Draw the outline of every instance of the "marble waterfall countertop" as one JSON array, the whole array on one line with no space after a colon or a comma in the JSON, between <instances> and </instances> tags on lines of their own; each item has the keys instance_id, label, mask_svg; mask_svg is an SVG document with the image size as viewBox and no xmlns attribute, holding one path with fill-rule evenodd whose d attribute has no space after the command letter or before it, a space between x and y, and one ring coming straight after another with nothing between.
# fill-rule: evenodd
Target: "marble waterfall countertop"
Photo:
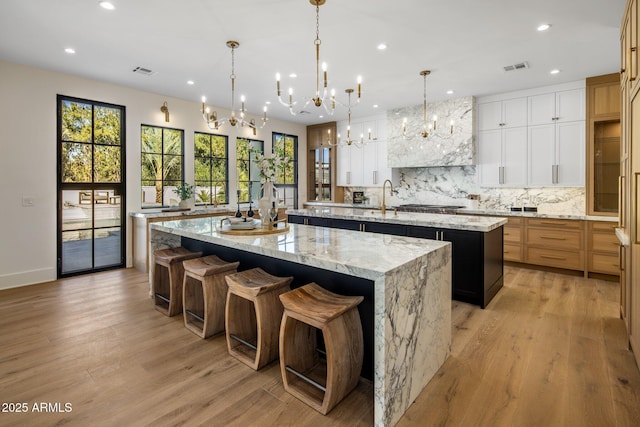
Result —
<instances>
[{"instance_id":1,"label":"marble waterfall countertop","mask_svg":"<svg viewBox=\"0 0 640 427\"><path fill-rule=\"evenodd\" d=\"M509 222L506 218L480 216L436 214L407 212L395 212L388 209L384 215L380 210L366 209L358 209L334 207L315 207L306 209L290 209L285 212L289 215L309 216L350 220L358 220L430 227L434 227L459 230L464 230L486 232L491 231Z\"/></svg>"},{"instance_id":2,"label":"marble waterfall countertop","mask_svg":"<svg viewBox=\"0 0 640 427\"><path fill-rule=\"evenodd\" d=\"M373 288L373 318L374 394L373 399L375 425L380 427L394 425L449 356L451 339L451 244L447 242L295 224L289 224L289 231L278 234L262 235L233 235L220 233L217 228L220 222L218 218L195 218L153 223L150 228L150 241L152 249L180 246L183 237L251 253L264 255L319 269L334 271L370 280Z\"/></svg>"}]
</instances>

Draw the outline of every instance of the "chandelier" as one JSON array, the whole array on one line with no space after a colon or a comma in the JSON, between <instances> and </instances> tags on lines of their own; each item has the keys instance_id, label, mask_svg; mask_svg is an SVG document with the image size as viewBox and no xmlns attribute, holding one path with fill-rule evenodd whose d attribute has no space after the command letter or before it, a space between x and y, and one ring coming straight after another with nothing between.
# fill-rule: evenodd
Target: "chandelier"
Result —
<instances>
[{"instance_id":1,"label":"chandelier","mask_svg":"<svg viewBox=\"0 0 640 427\"><path fill-rule=\"evenodd\" d=\"M235 105L235 64L234 51L240 46L239 42L231 40L226 42L226 46L231 49L231 117L218 119L216 111L211 112L209 107L206 104L206 98L202 96L202 114L203 118L206 122L208 127L213 130L217 130L226 123L234 127L238 126L242 127L246 126L252 129L254 137L256 134L256 126L255 119L246 120L245 115L245 98L243 94L241 97L241 107L238 116L236 116ZM262 123L261 128L265 126L267 121L267 107L265 106L263 110Z\"/></svg>"},{"instance_id":2,"label":"chandelier","mask_svg":"<svg viewBox=\"0 0 640 427\"><path fill-rule=\"evenodd\" d=\"M427 92L426 77L432 72L429 70L422 70L420 74L423 78L424 82L423 99L423 122L422 131L419 132L417 136L421 136L421 137L426 139L433 133L437 130L437 117L438 116L434 115L431 122L428 122L427 117L427 100L426 96ZM403 137L407 138L407 119L404 117L402 127L402 133ZM453 134L453 119L450 123L449 136Z\"/></svg>"},{"instance_id":3,"label":"chandelier","mask_svg":"<svg viewBox=\"0 0 640 427\"><path fill-rule=\"evenodd\" d=\"M355 89L350 88L345 90L348 96L347 128L346 139L342 139L340 132L336 135L337 139L335 143L331 142L330 134L328 140L328 144L332 146L341 145L345 145L349 146L354 145L358 148L365 144L364 134L361 133L359 139L352 139L351 134L351 96ZM371 130L368 131L369 135L368 139L371 140Z\"/></svg>"},{"instance_id":4,"label":"chandelier","mask_svg":"<svg viewBox=\"0 0 640 427\"><path fill-rule=\"evenodd\" d=\"M293 88L288 88L288 101L282 100L280 82L280 73L276 74L277 95L279 101L283 106L287 107L292 115L297 115L301 113L306 112L305 108L311 103L317 107L323 106L328 115L333 115L337 101L340 105L344 105L335 99L335 89L328 90L327 64L323 62L320 66L320 50L321 40L319 36L319 7L324 4L327 0L309 0L310 3L316 7L316 37L314 41L316 62L315 66L316 76L316 85L315 96L307 99L301 109L293 109L299 102L293 100ZM357 99L359 103L361 95L361 88L362 78L358 75L357 82ZM320 88L320 68L323 74L322 94Z\"/></svg>"}]
</instances>

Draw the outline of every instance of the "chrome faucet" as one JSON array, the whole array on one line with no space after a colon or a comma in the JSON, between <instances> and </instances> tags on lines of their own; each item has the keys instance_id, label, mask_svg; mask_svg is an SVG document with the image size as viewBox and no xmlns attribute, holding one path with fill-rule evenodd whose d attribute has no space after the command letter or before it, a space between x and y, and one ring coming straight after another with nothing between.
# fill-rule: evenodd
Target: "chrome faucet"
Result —
<instances>
[{"instance_id":1,"label":"chrome faucet","mask_svg":"<svg viewBox=\"0 0 640 427\"><path fill-rule=\"evenodd\" d=\"M385 188L388 181L390 188L389 192L390 196L393 196L393 187L392 182L388 179L386 179L383 184L382 193L382 203L380 207L380 209L383 215L386 213L385 194Z\"/></svg>"}]
</instances>

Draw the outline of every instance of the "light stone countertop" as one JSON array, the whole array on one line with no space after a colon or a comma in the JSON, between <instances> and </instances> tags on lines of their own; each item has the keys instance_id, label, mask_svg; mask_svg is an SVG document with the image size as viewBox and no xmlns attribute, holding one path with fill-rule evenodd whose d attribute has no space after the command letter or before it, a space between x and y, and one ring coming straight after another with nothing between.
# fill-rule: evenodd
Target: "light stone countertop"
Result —
<instances>
[{"instance_id":1,"label":"light stone countertop","mask_svg":"<svg viewBox=\"0 0 640 427\"><path fill-rule=\"evenodd\" d=\"M234 235L219 233L218 228L221 221L217 218L195 218L186 220L178 220L152 223L151 228L160 231L236 249L259 254L373 280L401 268L409 262L435 251L450 243L446 242L401 236L395 236L329 228L291 224L288 232L268 235Z\"/></svg>"},{"instance_id":2,"label":"light stone countertop","mask_svg":"<svg viewBox=\"0 0 640 427\"><path fill-rule=\"evenodd\" d=\"M554 213L527 212L521 211L513 211L487 210L463 208L457 210L457 214L480 215L490 215L495 216L516 217L537 218L560 219L585 220L592 221L618 222L618 217L602 216L576 215L569 215Z\"/></svg>"},{"instance_id":3,"label":"light stone countertop","mask_svg":"<svg viewBox=\"0 0 640 427\"><path fill-rule=\"evenodd\" d=\"M463 230L489 232L507 223L507 218L480 216L439 214L404 212L396 212L388 209L384 215L380 210L331 207L317 207L305 209L290 209L285 212L290 215L308 216L349 220L359 220L395 224Z\"/></svg>"},{"instance_id":4,"label":"light stone countertop","mask_svg":"<svg viewBox=\"0 0 640 427\"><path fill-rule=\"evenodd\" d=\"M130 212L128 216L139 218L156 218L182 216L187 217L195 215L210 214L214 215L217 214L224 214L230 212L235 212L236 208L233 208L229 205L223 205L216 207L211 206L207 207L197 207L187 211L175 210L177 211L167 211L163 212L159 210L140 211L136 212Z\"/></svg>"}]
</instances>

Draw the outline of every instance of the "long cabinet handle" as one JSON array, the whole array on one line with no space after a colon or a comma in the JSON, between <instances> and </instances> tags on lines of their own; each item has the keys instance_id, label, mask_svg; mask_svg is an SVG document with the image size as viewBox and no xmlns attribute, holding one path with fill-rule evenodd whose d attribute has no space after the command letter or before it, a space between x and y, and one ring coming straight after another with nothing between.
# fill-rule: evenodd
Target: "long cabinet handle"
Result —
<instances>
[{"instance_id":1,"label":"long cabinet handle","mask_svg":"<svg viewBox=\"0 0 640 427\"><path fill-rule=\"evenodd\" d=\"M629 81L635 81L636 77L634 75L635 69L634 71L633 62L633 53L637 51L636 47L632 47L630 48L629 59L629 71L630 69L629 76Z\"/></svg>"},{"instance_id":2,"label":"long cabinet handle","mask_svg":"<svg viewBox=\"0 0 640 427\"><path fill-rule=\"evenodd\" d=\"M552 182L553 184L557 184L558 182L558 165L556 164L554 165L552 165Z\"/></svg>"},{"instance_id":3,"label":"long cabinet handle","mask_svg":"<svg viewBox=\"0 0 640 427\"><path fill-rule=\"evenodd\" d=\"M346 173L346 178L347 184L351 184L351 172L349 171L347 172Z\"/></svg>"},{"instance_id":4,"label":"long cabinet handle","mask_svg":"<svg viewBox=\"0 0 640 427\"><path fill-rule=\"evenodd\" d=\"M566 257L553 256L547 255L540 255L541 258L549 259L560 260L566 260Z\"/></svg>"},{"instance_id":5,"label":"long cabinet handle","mask_svg":"<svg viewBox=\"0 0 640 427\"><path fill-rule=\"evenodd\" d=\"M625 253L625 249L623 245L620 245L618 255L619 253L619 267L621 271L625 271L626 265Z\"/></svg>"},{"instance_id":6,"label":"long cabinet handle","mask_svg":"<svg viewBox=\"0 0 640 427\"><path fill-rule=\"evenodd\" d=\"M499 184L504 184L504 166L500 166L499 169Z\"/></svg>"}]
</instances>

